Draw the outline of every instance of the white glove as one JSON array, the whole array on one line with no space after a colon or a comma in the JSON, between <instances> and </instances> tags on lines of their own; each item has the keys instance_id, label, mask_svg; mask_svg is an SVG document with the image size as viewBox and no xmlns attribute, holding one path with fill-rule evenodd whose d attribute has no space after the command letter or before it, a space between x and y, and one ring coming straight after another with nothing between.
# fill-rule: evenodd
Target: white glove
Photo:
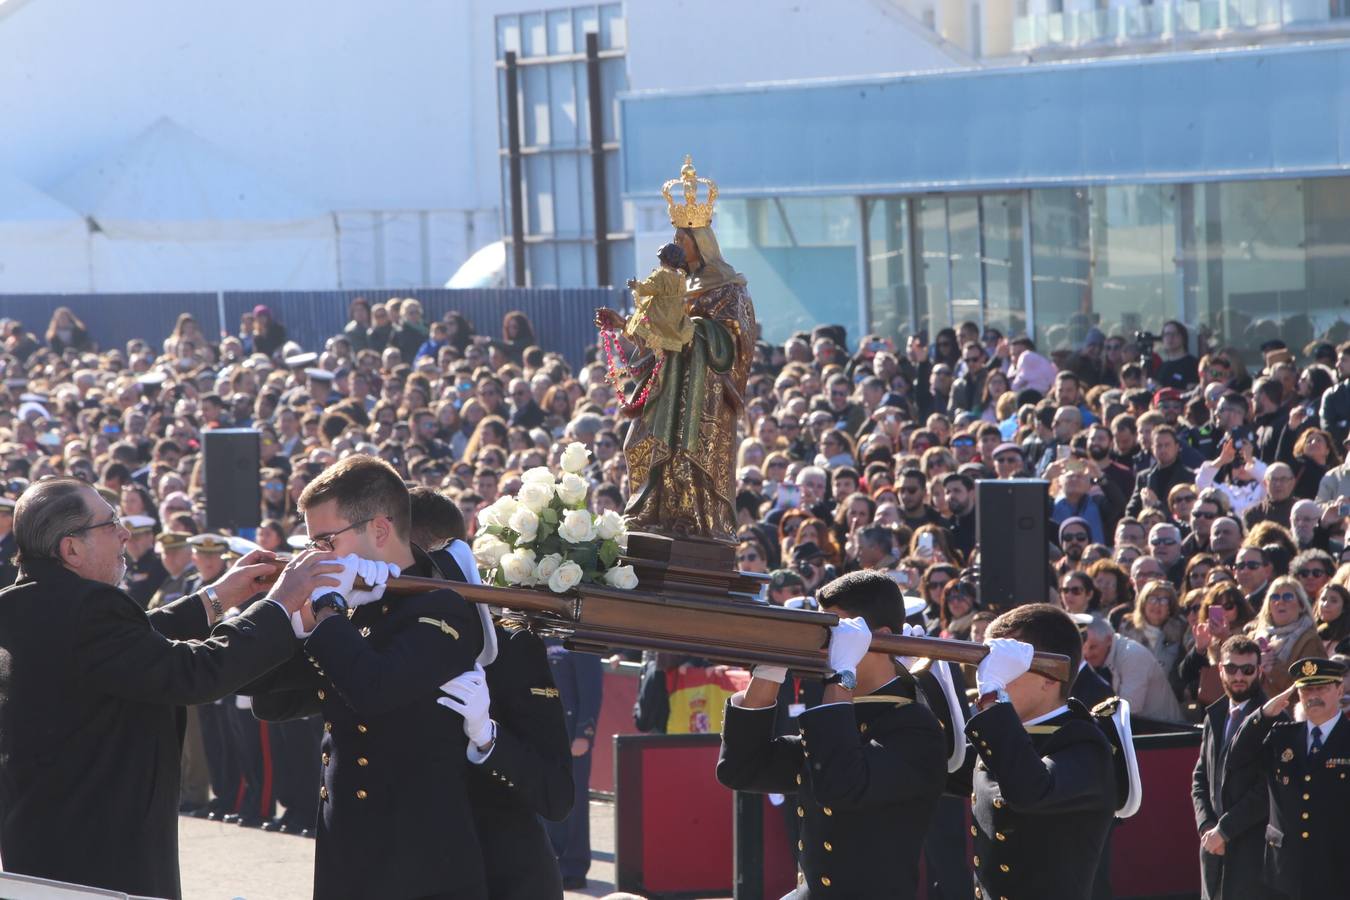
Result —
<instances>
[{"instance_id":1,"label":"white glove","mask_svg":"<svg viewBox=\"0 0 1350 900\"><path fill-rule=\"evenodd\" d=\"M990 650L977 667L976 680L979 695L1005 690L1008 684L1028 671L1035 651L1031 644L1010 638L996 638L985 641Z\"/></svg>"},{"instance_id":2,"label":"white glove","mask_svg":"<svg viewBox=\"0 0 1350 900\"><path fill-rule=\"evenodd\" d=\"M312 634L312 630L305 630L302 621L301 616L299 612L291 613L290 619L293 632L296 638L301 639L306 639Z\"/></svg>"},{"instance_id":3,"label":"white glove","mask_svg":"<svg viewBox=\"0 0 1350 900\"><path fill-rule=\"evenodd\" d=\"M855 673L859 663L869 651L871 640L870 629L862 617L840 619L837 625L832 626L828 653L830 669L834 672L850 671Z\"/></svg>"},{"instance_id":4,"label":"white glove","mask_svg":"<svg viewBox=\"0 0 1350 900\"><path fill-rule=\"evenodd\" d=\"M901 636L908 637L927 637L927 633L923 627L919 625L902 624ZM900 656L895 658L896 662L900 663L906 670L910 670L915 662L923 657L913 656Z\"/></svg>"},{"instance_id":5,"label":"white glove","mask_svg":"<svg viewBox=\"0 0 1350 900\"><path fill-rule=\"evenodd\" d=\"M402 571L396 564L357 558L357 580L369 586L369 589L354 587L347 595L348 607L355 608L382 599L389 579L398 577Z\"/></svg>"},{"instance_id":6,"label":"white glove","mask_svg":"<svg viewBox=\"0 0 1350 900\"><path fill-rule=\"evenodd\" d=\"M770 681L781 685L786 680L787 670L785 667L781 667L769 665L756 665L751 673L752 678Z\"/></svg>"},{"instance_id":7,"label":"white glove","mask_svg":"<svg viewBox=\"0 0 1350 900\"><path fill-rule=\"evenodd\" d=\"M476 664L473 669L464 672L442 685L440 690L447 695L438 699L436 703L461 715L464 720L464 732L474 747L483 747L492 742L495 734L494 726L489 714L490 700L484 669Z\"/></svg>"}]
</instances>

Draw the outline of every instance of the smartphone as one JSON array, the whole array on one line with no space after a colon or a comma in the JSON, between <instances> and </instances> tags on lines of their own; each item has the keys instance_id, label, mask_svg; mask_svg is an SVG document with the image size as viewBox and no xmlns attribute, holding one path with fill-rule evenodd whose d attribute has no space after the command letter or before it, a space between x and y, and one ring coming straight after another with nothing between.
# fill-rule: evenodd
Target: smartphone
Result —
<instances>
[{"instance_id":1,"label":"smartphone","mask_svg":"<svg viewBox=\"0 0 1350 900\"><path fill-rule=\"evenodd\" d=\"M905 570L892 570L886 573L896 584L902 587L910 587L910 578L909 573Z\"/></svg>"},{"instance_id":2,"label":"smartphone","mask_svg":"<svg viewBox=\"0 0 1350 900\"><path fill-rule=\"evenodd\" d=\"M1065 445L1061 445L1056 448L1056 456L1057 460L1064 460L1070 457L1071 448Z\"/></svg>"},{"instance_id":3,"label":"smartphone","mask_svg":"<svg viewBox=\"0 0 1350 900\"><path fill-rule=\"evenodd\" d=\"M1222 607L1216 606L1212 606L1208 611L1208 618L1212 626L1222 626L1224 623L1224 611Z\"/></svg>"},{"instance_id":4,"label":"smartphone","mask_svg":"<svg viewBox=\"0 0 1350 900\"><path fill-rule=\"evenodd\" d=\"M931 532L925 532L919 536L918 545L919 555L924 558L930 558L933 554L933 536Z\"/></svg>"},{"instance_id":5,"label":"smartphone","mask_svg":"<svg viewBox=\"0 0 1350 900\"><path fill-rule=\"evenodd\" d=\"M874 353L883 351L888 349L888 343L884 340L874 340L868 343L868 349Z\"/></svg>"},{"instance_id":6,"label":"smartphone","mask_svg":"<svg viewBox=\"0 0 1350 900\"><path fill-rule=\"evenodd\" d=\"M1269 652L1269 642L1267 638L1263 636L1256 638L1256 641L1262 653L1265 654Z\"/></svg>"}]
</instances>

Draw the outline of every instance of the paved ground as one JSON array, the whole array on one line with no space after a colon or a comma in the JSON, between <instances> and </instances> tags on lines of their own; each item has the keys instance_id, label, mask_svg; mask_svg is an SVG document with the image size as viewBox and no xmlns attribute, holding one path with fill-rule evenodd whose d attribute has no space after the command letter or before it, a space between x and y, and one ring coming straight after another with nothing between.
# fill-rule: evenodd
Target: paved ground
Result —
<instances>
[{"instance_id":1,"label":"paved ground","mask_svg":"<svg viewBox=\"0 0 1350 900\"><path fill-rule=\"evenodd\" d=\"M180 818L180 857L184 900L302 900L311 896L314 841L306 839L195 819ZM593 856L588 889L583 892L568 892L568 898L604 896L614 890L614 817L612 803L593 800L590 807Z\"/></svg>"}]
</instances>

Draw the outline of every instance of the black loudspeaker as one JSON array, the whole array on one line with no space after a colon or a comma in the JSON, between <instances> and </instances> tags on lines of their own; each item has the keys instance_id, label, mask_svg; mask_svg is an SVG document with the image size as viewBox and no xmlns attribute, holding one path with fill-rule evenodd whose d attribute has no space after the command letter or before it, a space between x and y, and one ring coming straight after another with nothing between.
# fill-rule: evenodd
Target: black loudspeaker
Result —
<instances>
[{"instance_id":1,"label":"black loudspeaker","mask_svg":"<svg viewBox=\"0 0 1350 900\"><path fill-rule=\"evenodd\" d=\"M1050 508L1048 498L1048 482L1036 479L1008 479L977 481L977 530L979 546L979 583L981 604L986 608L1000 612L1025 603L1047 602L1049 598L1048 572Z\"/></svg>"},{"instance_id":2,"label":"black loudspeaker","mask_svg":"<svg viewBox=\"0 0 1350 900\"><path fill-rule=\"evenodd\" d=\"M252 429L220 429L203 432L203 445L207 527L213 529L255 528L260 524L261 514L260 457L260 432Z\"/></svg>"}]
</instances>

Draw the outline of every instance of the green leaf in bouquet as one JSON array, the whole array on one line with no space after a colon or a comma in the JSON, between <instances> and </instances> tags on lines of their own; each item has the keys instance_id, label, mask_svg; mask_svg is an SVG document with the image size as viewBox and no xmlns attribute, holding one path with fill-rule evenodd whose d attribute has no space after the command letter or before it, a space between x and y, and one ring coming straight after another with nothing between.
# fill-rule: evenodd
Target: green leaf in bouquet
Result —
<instances>
[{"instance_id":1,"label":"green leaf in bouquet","mask_svg":"<svg viewBox=\"0 0 1350 900\"><path fill-rule=\"evenodd\" d=\"M590 544L572 545L566 553L566 557L579 565L582 569L587 571L596 569L598 564L598 557L597 548Z\"/></svg>"},{"instance_id":2,"label":"green leaf in bouquet","mask_svg":"<svg viewBox=\"0 0 1350 900\"><path fill-rule=\"evenodd\" d=\"M559 520L558 511L551 503L550 506L544 509L539 515L541 522L556 526Z\"/></svg>"},{"instance_id":3,"label":"green leaf in bouquet","mask_svg":"<svg viewBox=\"0 0 1350 900\"><path fill-rule=\"evenodd\" d=\"M554 526L546 522L540 522L536 537L536 544L540 545L551 536L555 534L555 530Z\"/></svg>"},{"instance_id":4,"label":"green leaf in bouquet","mask_svg":"<svg viewBox=\"0 0 1350 900\"><path fill-rule=\"evenodd\" d=\"M485 533L500 537L505 530L505 526L497 525L491 525L484 529Z\"/></svg>"},{"instance_id":5,"label":"green leaf in bouquet","mask_svg":"<svg viewBox=\"0 0 1350 900\"><path fill-rule=\"evenodd\" d=\"M616 540L611 539L603 542L600 548L598 555L599 561L603 564L606 569L612 567L619 557L621 552Z\"/></svg>"}]
</instances>

